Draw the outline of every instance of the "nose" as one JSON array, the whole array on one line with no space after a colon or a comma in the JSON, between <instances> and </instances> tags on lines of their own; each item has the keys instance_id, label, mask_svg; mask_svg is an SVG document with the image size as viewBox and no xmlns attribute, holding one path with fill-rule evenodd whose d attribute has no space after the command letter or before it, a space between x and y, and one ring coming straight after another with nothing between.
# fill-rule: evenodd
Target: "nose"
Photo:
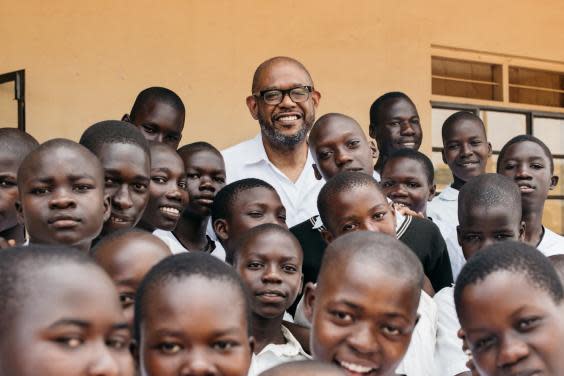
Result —
<instances>
[{"instance_id":1,"label":"nose","mask_svg":"<svg viewBox=\"0 0 564 376\"><path fill-rule=\"evenodd\" d=\"M515 177L518 178L523 179L527 179L531 178L531 177L528 166L526 164L522 163L523 164L519 164L516 169L516 173Z\"/></svg>"},{"instance_id":2,"label":"nose","mask_svg":"<svg viewBox=\"0 0 564 376\"><path fill-rule=\"evenodd\" d=\"M392 200L396 198L406 198L408 195L404 185L402 184L396 184L388 191L388 195Z\"/></svg>"},{"instance_id":3,"label":"nose","mask_svg":"<svg viewBox=\"0 0 564 376\"><path fill-rule=\"evenodd\" d=\"M506 368L516 364L528 356L529 352L528 345L514 334L509 334L504 337L501 341L497 359L497 364L498 368Z\"/></svg>"},{"instance_id":4,"label":"nose","mask_svg":"<svg viewBox=\"0 0 564 376\"><path fill-rule=\"evenodd\" d=\"M93 352L93 358L89 365L88 375L95 376L116 376L120 374L120 368L117 361L111 353L109 348L103 343L97 344L96 348ZM129 362L129 366L132 372L133 368L132 360L129 357L126 361L124 358L124 361ZM129 356L128 354L123 356Z\"/></svg>"},{"instance_id":5,"label":"nose","mask_svg":"<svg viewBox=\"0 0 564 376\"><path fill-rule=\"evenodd\" d=\"M480 249L484 249L485 248L496 243L497 242L493 237L489 236L485 237L481 244Z\"/></svg>"},{"instance_id":6,"label":"nose","mask_svg":"<svg viewBox=\"0 0 564 376\"><path fill-rule=\"evenodd\" d=\"M49 207L52 209L63 209L76 207L76 202L70 190L63 188L55 190L49 202Z\"/></svg>"},{"instance_id":7,"label":"nose","mask_svg":"<svg viewBox=\"0 0 564 376\"><path fill-rule=\"evenodd\" d=\"M343 148L342 147L339 151L338 149L335 157L335 161L337 165L339 167L347 164L351 162L352 158L350 154Z\"/></svg>"},{"instance_id":8,"label":"nose","mask_svg":"<svg viewBox=\"0 0 564 376\"><path fill-rule=\"evenodd\" d=\"M400 133L401 135L406 136L413 136L415 133L414 127L413 126L409 120L407 121L406 121L401 124Z\"/></svg>"},{"instance_id":9,"label":"nose","mask_svg":"<svg viewBox=\"0 0 564 376\"><path fill-rule=\"evenodd\" d=\"M280 283L281 279L277 265L270 263L272 264L267 264L263 274L262 279L263 283Z\"/></svg>"},{"instance_id":10,"label":"nose","mask_svg":"<svg viewBox=\"0 0 564 376\"><path fill-rule=\"evenodd\" d=\"M470 144L468 143L462 143L461 148L461 156L470 156L472 153L472 148Z\"/></svg>"},{"instance_id":11,"label":"nose","mask_svg":"<svg viewBox=\"0 0 564 376\"><path fill-rule=\"evenodd\" d=\"M127 209L132 208L133 204L129 190L128 184L122 184L120 186L112 197L112 204L117 207L121 209Z\"/></svg>"},{"instance_id":12,"label":"nose","mask_svg":"<svg viewBox=\"0 0 564 376\"><path fill-rule=\"evenodd\" d=\"M211 176L203 174L202 174L200 178L200 185L199 187L200 191L205 190L211 191L213 192L216 190Z\"/></svg>"},{"instance_id":13,"label":"nose","mask_svg":"<svg viewBox=\"0 0 564 376\"><path fill-rule=\"evenodd\" d=\"M377 336L374 333L369 323L363 324L356 330L347 338L347 342L353 351L360 354L371 354L375 353L379 351L380 347Z\"/></svg>"},{"instance_id":14,"label":"nose","mask_svg":"<svg viewBox=\"0 0 564 376\"><path fill-rule=\"evenodd\" d=\"M204 350L195 349L193 348L186 357L180 373L180 375L185 376L213 376L218 375L218 371L213 363L212 359L208 356Z\"/></svg>"},{"instance_id":15,"label":"nose","mask_svg":"<svg viewBox=\"0 0 564 376\"><path fill-rule=\"evenodd\" d=\"M295 107L296 105L296 104L291 98L289 93L285 93L283 96L282 100L278 106L281 107Z\"/></svg>"},{"instance_id":16,"label":"nose","mask_svg":"<svg viewBox=\"0 0 564 376\"><path fill-rule=\"evenodd\" d=\"M170 190L166 193L165 197L171 200L177 201L181 201L182 194L180 190L182 189L175 183L174 182L172 187L171 185L171 190Z\"/></svg>"}]
</instances>

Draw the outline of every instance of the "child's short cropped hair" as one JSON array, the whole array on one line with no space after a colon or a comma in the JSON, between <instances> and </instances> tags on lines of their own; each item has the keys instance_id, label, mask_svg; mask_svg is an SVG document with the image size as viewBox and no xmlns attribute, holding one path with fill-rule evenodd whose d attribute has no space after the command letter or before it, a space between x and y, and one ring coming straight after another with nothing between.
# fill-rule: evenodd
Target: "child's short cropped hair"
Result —
<instances>
[{"instance_id":1,"label":"child's short cropped hair","mask_svg":"<svg viewBox=\"0 0 564 376\"><path fill-rule=\"evenodd\" d=\"M400 149L394 152L389 156L384 165L382 169L383 171L387 163L398 158L405 158L413 160L418 162L422 167L424 173L427 179L428 185L433 185L434 179L434 167L432 161L424 154L418 151L413 149L406 148L404 149Z\"/></svg>"},{"instance_id":2,"label":"child's short cropped hair","mask_svg":"<svg viewBox=\"0 0 564 376\"><path fill-rule=\"evenodd\" d=\"M123 121L109 120L96 123L85 130L80 139L79 143L84 146L97 155L101 147L105 144L121 143L122 144L131 144L139 146L147 155L150 155L150 151L148 142L134 125Z\"/></svg>"},{"instance_id":3,"label":"child's short cropped hair","mask_svg":"<svg viewBox=\"0 0 564 376\"><path fill-rule=\"evenodd\" d=\"M550 173L552 174L554 171L554 163L553 156L550 150L545 143L536 137L531 135L518 135L509 140L502 148L499 154L497 161L497 171L500 172L502 162L506 152L509 147L517 143L526 142L531 142L535 143L541 147L549 161L550 165Z\"/></svg>"},{"instance_id":4,"label":"child's short cropped hair","mask_svg":"<svg viewBox=\"0 0 564 376\"><path fill-rule=\"evenodd\" d=\"M0 128L0 150L7 152L21 160L22 159L33 150L39 146L39 144L36 139L27 133L15 128Z\"/></svg>"},{"instance_id":5,"label":"child's short cropped hair","mask_svg":"<svg viewBox=\"0 0 564 376\"><path fill-rule=\"evenodd\" d=\"M134 121L139 111L151 101L156 101L168 104L169 105L176 110L184 114L186 112L185 107L180 97L176 93L169 89L162 87L149 87L149 88L142 90L138 95L135 100L129 116L131 121Z\"/></svg>"},{"instance_id":6,"label":"child's short cropped hair","mask_svg":"<svg viewBox=\"0 0 564 376\"><path fill-rule=\"evenodd\" d=\"M523 276L528 280L530 284L547 293L558 304L563 300L564 296L563 286L556 271L547 258L535 248L521 242L505 241L491 245L470 258L459 274L455 285L454 298L457 313L460 318L463 309L462 304L462 296L464 289L468 286L476 284L484 280L493 273L506 271Z\"/></svg>"}]
</instances>

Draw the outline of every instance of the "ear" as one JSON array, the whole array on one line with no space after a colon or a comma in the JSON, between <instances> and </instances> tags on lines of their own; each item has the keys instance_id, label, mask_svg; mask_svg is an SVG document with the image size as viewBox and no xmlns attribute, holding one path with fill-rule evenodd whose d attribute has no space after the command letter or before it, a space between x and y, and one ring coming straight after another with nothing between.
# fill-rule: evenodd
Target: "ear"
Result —
<instances>
[{"instance_id":1,"label":"ear","mask_svg":"<svg viewBox=\"0 0 564 376\"><path fill-rule=\"evenodd\" d=\"M300 283L298 291L298 295L299 295L303 292L304 284L304 275L305 274L301 273Z\"/></svg>"},{"instance_id":2,"label":"ear","mask_svg":"<svg viewBox=\"0 0 564 376\"><path fill-rule=\"evenodd\" d=\"M321 236L327 245L331 243L334 239L334 237L327 229L323 228L321 229L320 230Z\"/></svg>"},{"instance_id":3,"label":"ear","mask_svg":"<svg viewBox=\"0 0 564 376\"><path fill-rule=\"evenodd\" d=\"M526 225L525 221L521 221L520 225L519 234L518 240L521 242L525 242L525 235Z\"/></svg>"},{"instance_id":4,"label":"ear","mask_svg":"<svg viewBox=\"0 0 564 376\"><path fill-rule=\"evenodd\" d=\"M550 179L549 191L555 189L559 181L559 176L555 175L553 175Z\"/></svg>"},{"instance_id":5,"label":"ear","mask_svg":"<svg viewBox=\"0 0 564 376\"><path fill-rule=\"evenodd\" d=\"M111 214L111 210L110 197L109 195L105 194L103 200L104 211L103 214L103 222L105 223L109 218Z\"/></svg>"},{"instance_id":6,"label":"ear","mask_svg":"<svg viewBox=\"0 0 564 376\"><path fill-rule=\"evenodd\" d=\"M436 184L432 184L430 187L429 192L429 196L428 201L430 202L435 197L436 191Z\"/></svg>"},{"instance_id":7,"label":"ear","mask_svg":"<svg viewBox=\"0 0 564 376\"><path fill-rule=\"evenodd\" d=\"M378 158L379 152L379 150L377 144L374 140L370 140L369 142L369 146L371 151L371 155L373 159L374 159Z\"/></svg>"},{"instance_id":8,"label":"ear","mask_svg":"<svg viewBox=\"0 0 564 376\"><path fill-rule=\"evenodd\" d=\"M311 165L314 171L315 178L318 180L322 180L323 178L318 169L317 165L315 163Z\"/></svg>"},{"instance_id":9,"label":"ear","mask_svg":"<svg viewBox=\"0 0 564 376\"><path fill-rule=\"evenodd\" d=\"M488 157L491 157L492 153L492 146L490 142L488 142Z\"/></svg>"},{"instance_id":10,"label":"ear","mask_svg":"<svg viewBox=\"0 0 564 376\"><path fill-rule=\"evenodd\" d=\"M251 352L250 350L251 358L253 354L256 346L256 342L254 337L253 336L248 336L250 337L248 339ZM250 326L250 323L249 324Z\"/></svg>"},{"instance_id":11,"label":"ear","mask_svg":"<svg viewBox=\"0 0 564 376\"><path fill-rule=\"evenodd\" d=\"M369 134L370 138L375 139L376 139L376 130L375 132L376 127L372 124L370 122L369 127ZM377 147L376 150L377 152Z\"/></svg>"},{"instance_id":12,"label":"ear","mask_svg":"<svg viewBox=\"0 0 564 376\"><path fill-rule=\"evenodd\" d=\"M316 90L315 90L311 93L311 97L314 105L314 108L317 108L319 104L321 97L321 93Z\"/></svg>"},{"instance_id":13,"label":"ear","mask_svg":"<svg viewBox=\"0 0 564 376\"><path fill-rule=\"evenodd\" d=\"M465 342L466 338L465 335L465 331L461 328L460 328L457 333L458 338ZM463 350L467 350L467 346L463 346L466 347L466 348L463 348Z\"/></svg>"},{"instance_id":14,"label":"ear","mask_svg":"<svg viewBox=\"0 0 564 376\"><path fill-rule=\"evenodd\" d=\"M309 282L305 285L305 289L303 301L304 314L307 320L312 323L313 318L314 306L316 297L316 293L317 285L311 282Z\"/></svg>"},{"instance_id":15,"label":"ear","mask_svg":"<svg viewBox=\"0 0 564 376\"><path fill-rule=\"evenodd\" d=\"M246 98L246 103L249 110L253 118L253 119L258 120L258 104L257 99L255 96L251 95Z\"/></svg>"},{"instance_id":16,"label":"ear","mask_svg":"<svg viewBox=\"0 0 564 376\"><path fill-rule=\"evenodd\" d=\"M25 222L23 212L23 208L19 199L15 201L15 206L17 214L17 220L20 225L25 225Z\"/></svg>"},{"instance_id":17,"label":"ear","mask_svg":"<svg viewBox=\"0 0 564 376\"><path fill-rule=\"evenodd\" d=\"M222 242L226 242L229 238L229 232L227 220L219 218L221 219L216 219L213 223L213 229L217 236Z\"/></svg>"},{"instance_id":18,"label":"ear","mask_svg":"<svg viewBox=\"0 0 564 376\"><path fill-rule=\"evenodd\" d=\"M121 120L127 122L131 122L129 114L124 114Z\"/></svg>"}]
</instances>

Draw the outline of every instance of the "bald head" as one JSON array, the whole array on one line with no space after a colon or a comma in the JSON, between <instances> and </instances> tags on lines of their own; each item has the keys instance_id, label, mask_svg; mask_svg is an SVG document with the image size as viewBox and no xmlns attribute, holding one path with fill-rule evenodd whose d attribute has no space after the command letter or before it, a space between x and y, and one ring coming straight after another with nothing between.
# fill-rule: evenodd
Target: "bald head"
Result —
<instances>
[{"instance_id":1,"label":"bald head","mask_svg":"<svg viewBox=\"0 0 564 376\"><path fill-rule=\"evenodd\" d=\"M92 168L95 172L99 181L104 182L104 172L101 163L93 153L83 146L73 141L66 139L59 138L50 140L42 144L33 150L25 157L20 166L18 172L18 185L21 190L21 184L27 179L30 174L35 176L35 171L40 168L43 163L52 163L58 151L64 150L70 152L80 159L75 161L78 165L85 166L81 163L88 163L88 169Z\"/></svg>"},{"instance_id":2,"label":"bald head","mask_svg":"<svg viewBox=\"0 0 564 376\"><path fill-rule=\"evenodd\" d=\"M326 278L335 278L335 270L345 271L351 263L355 263L375 267L382 273L386 273L391 277L405 281L415 289L417 293L421 290L423 283L423 268L417 256L405 245L400 241L388 235L366 231L356 231L342 236L330 243L325 252L318 278L318 285L322 289Z\"/></svg>"},{"instance_id":3,"label":"bald head","mask_svg":"<svg viewBox=\"0 0 564 376\"><path fill-rule=\"evenodd\" d=\"M259 90L258 86L262 76L264 74L274 67L281 65L294 65L298 67L307 75L308 79L308 85L313 86L313 82L311 76L308 71L303 64L296 60L292 58L283 56L278 56L269 59L260 64L256 69L253 76L252 87L252 94Z\"/></svg>"},{"instance_id":4,"label":"bald head","mask_svg":"<svg viewBox=\"0 0 564 376\"><path fill-rule=\"evenodd\" d=\"M284 363L273 368L267 370L260 374L260 376L285 376L289 375L312 376L344 376L345 374L342 369L332 364L319 361L297 361Z\"/></svg>"}]
</instances>

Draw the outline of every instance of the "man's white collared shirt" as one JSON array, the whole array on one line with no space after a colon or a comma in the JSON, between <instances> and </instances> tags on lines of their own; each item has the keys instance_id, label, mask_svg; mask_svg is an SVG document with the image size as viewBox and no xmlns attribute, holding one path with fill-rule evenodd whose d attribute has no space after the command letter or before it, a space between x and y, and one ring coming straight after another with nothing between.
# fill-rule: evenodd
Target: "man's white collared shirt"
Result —
<instances>
[{"instance_id":1,"label":"man's white collared shirt","mask_svg":"<svg viewBox=\"0 0 564 376\"><path fill-rule=\"evenodd\" d=\"M275 188L286 210L286 224L290 227L300 223L317 214L317 196L325 181L316 179L312 166L314 161L309 150L304 168L297 180L293 182L268 159L262 140L261 132L256 137L223 150L222 154L225 161L227 181L229 183L246 178L257 178L265 181Z\"/></svg>"}]
</instances>

